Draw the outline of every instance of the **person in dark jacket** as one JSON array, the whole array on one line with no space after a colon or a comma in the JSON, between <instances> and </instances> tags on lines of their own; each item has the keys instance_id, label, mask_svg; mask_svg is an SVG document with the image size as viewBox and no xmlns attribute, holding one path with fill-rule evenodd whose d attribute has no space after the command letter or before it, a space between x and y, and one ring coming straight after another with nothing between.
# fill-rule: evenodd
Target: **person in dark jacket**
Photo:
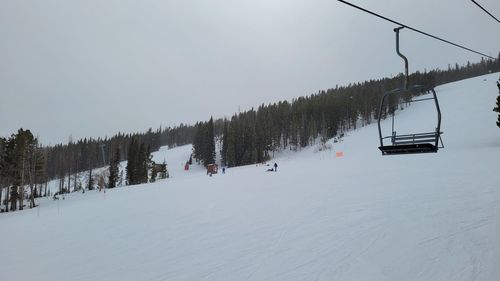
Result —
<instances>
[{"instance_id":1,"label":"person in dark jacket","mask_svg":"<svg viewBox=\"0 0 500 281\"><path fill-rule=\"evenodd\" d=\"M277 172L277 167L278 167L277 163L274 163L274 171Z\"/></svg>"}]
</instances>

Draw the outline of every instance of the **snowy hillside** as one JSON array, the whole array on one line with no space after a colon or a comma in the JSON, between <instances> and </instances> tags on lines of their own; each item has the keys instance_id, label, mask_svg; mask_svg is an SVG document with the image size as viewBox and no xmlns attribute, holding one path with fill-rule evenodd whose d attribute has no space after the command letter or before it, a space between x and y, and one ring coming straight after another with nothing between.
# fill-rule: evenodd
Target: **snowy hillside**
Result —
<instances>
[{"instance_id":1,"label":"snowy hillside","mask_svg":"<svg viewBox=\"0 0 500 281\"><path fill-rule=\"evenodd\" d=\"M161 164L165 161L167 165L170 178L190 176L194 172L204 172L205 170L202 166L196 165L191 166L191 171L187 172L184 171L184 166L189 157L192 152L192 145L186 145L170 149L167 147L161 147L160 150L152 153L153 158L152 160L156 163ZM103 175L106 179L106 183L109 175L109 166L98 168L92 170L92 175L96 184L98 181L98 176ZM87 186L89 173L85 171L77 174L77 183L82 185L83 187ZM59 179L49 181L48 187L52 195L59 190ZM127 161L121 161L119 167L119 171L123 173L122 185L125 186L126 176L126 171ZM71 190L73 190L74 179L72 174L71 183ZM67 176L64 181L64 186L67 187ZM69 196L66 193L65 196ZM70 197L75 195L69 195Z\"/></svg>"},{"instance_id":2,"label":"snowy hillside","mask_svg":"<svg viewBox=\"0 0 500 281\"><path fill-rule=\"evenodd\" d=\"M334 143L332 150L316 152L314 147L295 153L283 153L274 160L279 164L278 172L264 172L268 167L254 165L228 169L226 173L208 177L201 168L183 172L182 165L189 157L190 146L161 151L154 157L161 163L165 157L173 177L153 184L119 188L103 193L72 194L63 201L41 201L41 208L1 215L0 272L4 280L273 280L498 280L500 273L500 178L498 162L500 158L500 129L495 126L496 113L492 111L498 91L495 84L498 73L441 86L436 89L443 114L442 128L445 147L437 153L400 156L382 156L378 148L378 132L375 124L350 133L341 144ZM419 103L399 112L397 122L403 127L423 127L428 114L434 114L433 103ZM344 157L335 157L342 150Z\"/></svg>"}]
</instances>

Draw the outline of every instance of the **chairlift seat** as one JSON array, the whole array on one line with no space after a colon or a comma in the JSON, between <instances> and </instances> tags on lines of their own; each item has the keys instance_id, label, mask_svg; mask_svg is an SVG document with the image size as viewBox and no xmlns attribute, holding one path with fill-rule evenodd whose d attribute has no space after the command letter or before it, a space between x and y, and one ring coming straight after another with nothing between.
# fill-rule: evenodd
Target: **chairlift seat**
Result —
<instances>
[{"instance_id":1,"label":"chairlift seat","mask_svg":"<svg viewBox=\"0 0 500 281\"><path fill-rule=\"evenodd\" d=\"M391 155L404 154L427 153L434 152L434 153L438 151L438 149L434 144L430 143L416 143L412 144L393 145L383 146L379 146L379 148L382 152L383 155Z\"/></svg>"}]
</instances>

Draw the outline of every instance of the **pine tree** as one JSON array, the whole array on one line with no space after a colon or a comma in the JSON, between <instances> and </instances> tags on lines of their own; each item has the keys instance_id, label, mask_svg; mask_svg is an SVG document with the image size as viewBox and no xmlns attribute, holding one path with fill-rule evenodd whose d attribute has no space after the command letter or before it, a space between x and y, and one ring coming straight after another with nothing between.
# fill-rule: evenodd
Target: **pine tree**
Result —
<instances>
[{"instance_id":1,"label":"pine tree","mask_svg":"<svg viewBox=\"0 0 500 281\"><path fill-rule=\"evenodd\" d=\"M160 165L159 172L159 176L161 179L165 179L168 178L168 173L166 161L164 159L163 164Z\"/></svg>"},{"instance_id":2,"label":"pine tree","mask_svg":"<svg viewBox=\"0 0 500 281\"><path fill-rule=\"evenodd\" d=\"M196 159L198 163L204 159L204 145L203 145L205 138L205 132L204 134L205 128L204 123L197 123L195 126L196 130L193 141L193 155L195 159Z\"/></svg>"},{"instance_id":3,"label":"pine tree","mask_svg":"<svg viewBox=\"0 0 500 281\"><path fill-rule=\"evenodd\" d=\"M209 164L215 163L216 152L215 151L215 147L214 124L212 117L208 122L202 123L198 123L196 126L196 131L193 143L193 150L194 158L205 166Z\"/></svg>"},{"instance_id":4,"label":"pine tree","mask_svg":"<svg viewBox=\"0 0 500 281\"><path fill-rule=\"evenodd\" d=\"M150 145L148 145L146 150L145 161L145 172L144 183L147 183L149 178L149 171L151 171L154 169L155 163L152 159L153 159L153 157L151 153L151 149ZM155 174L155 178L156 180L156 176Z\"/></svg>"},{"instance_id":5,"label":"pine tree","mask_svg":"<svg viewBox=\"0 0 500 281\"><path fill-rule=\"evenodd\" d=\"M7 169L6 154L6 150L7 140L4 138L0 138L0 209L2 209L2 204L4 204L3 198L2 193L3 195L3 189L8 186L8 179L7 181L8 174ZM7 205L5 209L9 209ZM8 189L7 192L8 194Z\"/></svg>"},{"instance_id":6,"label":"pine tree","mask_svg":"<svg viewBox=\"0 0 500 281\"><path fill-rule=\"evenodd\" d=\"M94 188L94 180L92 174L92 169L89 169L89 175L87 181L87 189L89 190L93 190Z\"/></svg>"},{"instance_id":7,"label":"pine tree","mask_svg":"<svg viewBox=\"0 0 500 281\"><path fill-rule=\"evenodd\" d=\"M5 142L4 155L4 164L3 169L4 177L6 181L7 185L5 197L4 201L6 206L5 212L7 212L10 210L15 212L17 205L17 187L13 185L15 179L16 163L17 163L15 150L16 148L16 144L15 135L13 135ZM10 207L8 206L10 202Z\"/></svg>"},{"instance_id":8,"label":"pine tree","mask_svg":"<svg viewBox=\"0 0 500 281\"><path fill-rule=\"evenodd\" d=\"M206 147L204 163L206 165L215 163L215 159L216 155L215 148L214 127L213 118L211 117L207 125L206 138L206 143L207 147Z\"/></svg>"},{"instance_id":9,"label":"pine tree","mask_svg":"<svg viewBox=\"0 0 500 281\"><path fill-rule=\"evenodd\" d=\"M3 175L4 159L4 153L5 139L0 137L0 208L1 210L2 201L1 203L3 189L4 181Z\"/></svg>"},{"instance_id":10,"label":"pine tree","mask_svg":"<svg viewBox=\"0 0 500 281\"><path fill-rule=\"evenodd\" d=\"M227 160L228 142L228 131L229 123L225 118L224 122L223 133L222 142L221 153L221 157L222 165L225 166L227 165Z\"/></svg>"},{"instance_id":11,"label":"pine tree","mask_svg":"<svg viewBox=\"0 0 500 281\"><path fill-rule=\"evenodd\" d=\"M148 165L147 161L148 157L145 144L141 143L139 150L137 166L138 174L138 183L147 183L148 181L148 171L147 167Z\"/></svg>"},{"instance_id":12,"label":"pine tree","mask_svg":"<svg viewBox=\"0 0 500 281\"><path fill-rule=\"evenodd\" d=\"M132 139L129 145L127 155L127 164L126 168L127 176L127 185L133 185L138 183L138 174L137 165L139 157L139 152L137 140L135 138L133 139Z\"/></svg>"},{"instance_id":13,"label":"pine tree","mask_svg":"<svg viewBox=\"0 0 500 281\"><path fill-rule=\"evenodd\" d=\"M134 138L129 145L127 156L127 160L128 160L126 169L127 173L127 184L131 185L143 183L148 183L148 172L151 166L151 162L152 156L150 150L150 146L146 147L145 143L140 143Z\"/></svg>"},{"instance_id":14,"label":"pine tree","mask_svg":"<svg viewBox=\"0 0 500 281\"><path fill-rule=\"evenodd\" d=\"M43 154L41 148L38 144L38 140L35 138L33 141L32 151L31 151L29 167L30 167L29 176L30 198L29 207L32 208L36 206L35 200L39 195L38 190L37 192L37 187L39 183L43 177L45 168L44 166L45 162Z\"/></svg>"},{"instance_id":15,"label":"pine tree","mask_svg":"<svg viewBox=\"0 0 500 281\"><path fill-rule=\"evenodd\" d=\"M230 167L236 166L238 165L236 161L236 118L233 117L230 124L228 126L228 134L226 139L227 141L226 161L226 165Z\"/></svg>"},{"instance_id":16,"label":"pine tree","mask_svg":"<svg viewBox=\"0 0 500 281\"><path fill-rule=\"evenodd\" d=\"M11 203L11 210L16 210L17 208L15 200L17 199L19 203L19 210L23 210L24 206L25 190L25 185L30 182L30 172L34 164L33 157L37 141L29 130L19 129L16 135L11 138L11 168L11 175L14 179L10 195Z\"/></svg>"},{"instance_id":17,"label":"pine tree","mask_svg":"<svg viewBox=\"0 0 500 281\"><path fill-rule=\"evenodd\" d=\"M123 170L121 170L119 174L117 185L120 186L124 185L123 184Z\"/></svg>"},{"instance_id":18,"label":"pine tree","mask_svg":"<svg viewBox=\"0 0 500 281\"><path fill-rule=\"evenodd\" d=\"M496 103L496 107L493 109L494 111L499 113L498 118L497 116L497 121L496 123L499 128L500 126L500 78L498 82L497 80L497 86L499 90L499 96L497 98ZM500 54L499 55L500 57Z\"/></svg>"},{"instance_id":19,"label":"pine tree","mask_svg":"<svg viewBox=\"0 0 500 281\"><path fill-rule=\"evenodd\" d=\"M116 187L117 182L118 178L119 167L120 157L120 151L118 146L117 145L115 152L112 159L110 163L109 171L109 175L108 182L109 188L113 188Z\"/></svg>"},{"instance_id":20,"label":"pine tree","mask_svg":"<svg viewBox=\"0 0 500 281\"><path fill-rule=\"evenodd\" d=\"M154 161L152 162L150 181L151 183L155 182L158 174L158 167L154 162Z\"/></svg>"},{"instance_id":21,"label":"pine tree","mask_svg":"<svg viewBox=\"0 0 500 281\"><path fill-rule=\"evenodd\" d=\"M86 148L87 159L88 171L89 176L87 182L87 189L89 190L93 190L94 188L94 180L92 174L92 170L95 165L96 160L97 156L97 144L95 143L89 142L85 148Z\"/></svg>"}]
</instances>

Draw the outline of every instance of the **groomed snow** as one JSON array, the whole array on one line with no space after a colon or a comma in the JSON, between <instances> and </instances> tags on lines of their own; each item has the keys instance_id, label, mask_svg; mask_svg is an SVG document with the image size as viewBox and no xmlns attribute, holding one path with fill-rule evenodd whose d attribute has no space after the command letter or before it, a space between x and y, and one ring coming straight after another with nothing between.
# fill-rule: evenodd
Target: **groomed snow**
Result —
<instances>
[{"instance_id":1,"label":"groomed snow","mask_svg":"<svg viewBox=\"0 0 500 281\"><path fill-rule=\"evenodd\" d=\"M495 84L497 73L442 86L437 89L443 115L442 131L445 148L434 154L398 156L382 156L378 150L378 132L374 124L350 133L341 144L333 144L333 150L316 153L312 147L297 153L283 153L277 156L278 172L264 172L268 167L254 165L228 169L225 175L219 174L209 178L199 166L187 172L181 169L191 153L189 146L160 151L155 156L160 163L166 157L172 178L152 184L124 187L101 193L72 194L63 201L41 201L41 208L0 215L0 273L2 280L145 280L427 280L498 280L500 272L500 174L498 170L500 157L500 129L495 126L496 114L492 111L498 91ZM433 103L419 103L398 113L397 125L404 128L422 126L428 114L434 114ZM334 157L337 151L343 151L344 157Z\"/></svg>"}]
</instances>

